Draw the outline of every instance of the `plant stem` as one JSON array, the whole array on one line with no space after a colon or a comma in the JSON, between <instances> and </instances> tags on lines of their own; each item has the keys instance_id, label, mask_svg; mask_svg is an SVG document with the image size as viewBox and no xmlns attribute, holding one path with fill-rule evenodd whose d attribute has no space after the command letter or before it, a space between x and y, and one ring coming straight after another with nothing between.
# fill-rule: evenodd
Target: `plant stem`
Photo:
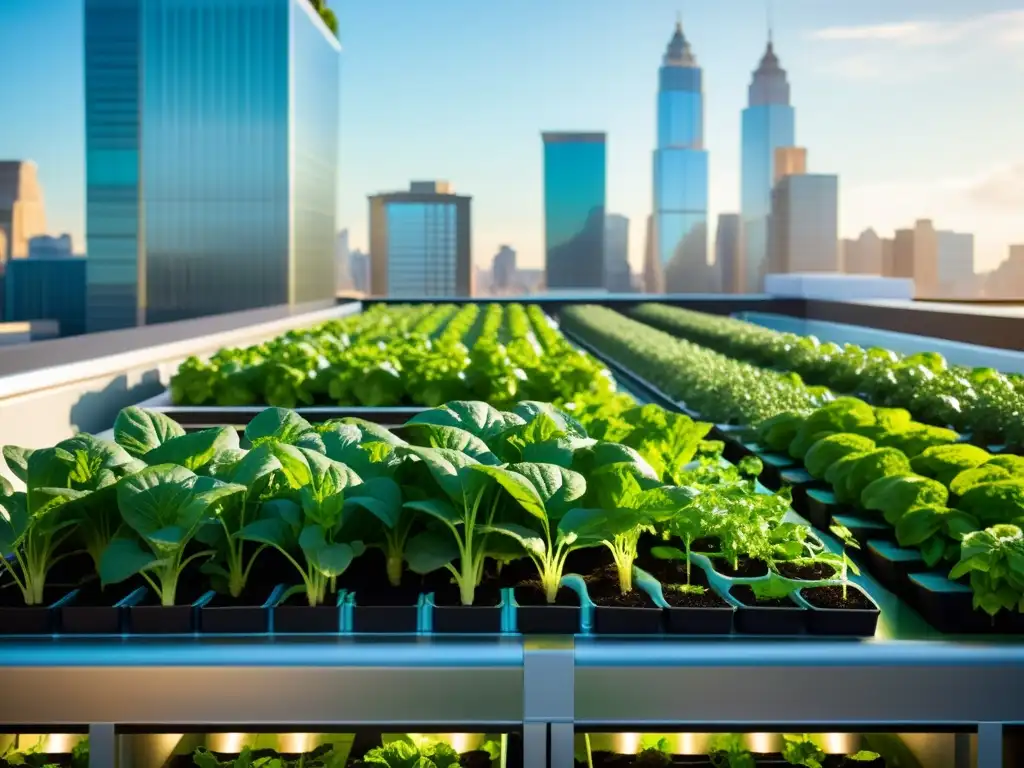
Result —
<instances>
[{"instance_id":1,"label":"plant stem","mask_svg":"<svg viewBox=\"0 0 1024 768\"><path fill-rule=\"evenodd\" d=\"M692 536L685 536L685 548L686 560L685 564L686 570L686 582L689 586L691 582L691 565L690 558L692 542Z\"/></svg>"},{"instance_id":2,"label":"plant stem","mask_svg":"<svg viewBox=\"0 0 1024 768\"><path fill-rule=\"evenodd\" d=\"M388 580L391 585L395 587L399 587L401 583L403 570L403 557L400 555L396 555L389 552L386 561L386 568Z\"/></svg>"}]
</instances>

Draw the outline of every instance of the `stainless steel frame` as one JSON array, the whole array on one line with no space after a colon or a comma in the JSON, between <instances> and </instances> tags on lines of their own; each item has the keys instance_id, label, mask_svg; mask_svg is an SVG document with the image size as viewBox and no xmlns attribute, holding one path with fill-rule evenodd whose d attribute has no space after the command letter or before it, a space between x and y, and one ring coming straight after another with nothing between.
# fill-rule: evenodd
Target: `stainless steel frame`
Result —
<instances>
[{"instance_id":1,"label":"stainless steel frame","mask_svg":"<svg viewBox=\"0 0 1024 768\"><path fill-rule=\"evenodd\" d=\"M0 697L0 722L6 727L89 726L93 768L114 768L117 728L141 727L163 732L181 726L274 726L299 729L371 725L523 732L526 767L571 768L575 730L591 728L719 730L907 729L977 732L977 768L1001 768L1003 726L1024 722L1024 645L979 641L849 641L717 639L489 638L422 638L126 639L0 641L0 683L15 695ZM969 742L958 738L956 766L969 764Z\"/></svg>"}]
</instances>

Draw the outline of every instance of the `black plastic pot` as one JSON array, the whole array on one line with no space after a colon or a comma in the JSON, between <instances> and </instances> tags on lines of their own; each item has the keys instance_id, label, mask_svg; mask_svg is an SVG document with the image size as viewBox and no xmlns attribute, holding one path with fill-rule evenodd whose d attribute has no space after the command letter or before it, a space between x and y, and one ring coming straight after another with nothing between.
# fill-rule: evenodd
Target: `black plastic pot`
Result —
<instances>
[{"instance_id":1,"label":"black plastic pot","mask_svg":"<svg viewBox=\"0 0 1024 768\"><path fill-rule=\"evenodd\" d=\"M129 606L127 610L127 631L134 634L191 634L198 630L198 609L215 595L211 590L189 604L169 606L162 606L158 604L137 604ZM144 598L140 603L146 602Z\"/></svg>"},{"instance_id":2,"label":"black plastic pot","mask_svg":"<svg viewBox=\"0 0 1024 768\"><path fill-rule=\"evenodd\" d=\"M760 605L747 605L735 595L736 585L732 589L734 598L741 604L736 608L734 625L737 632L747 634L770 635L797 635L805 632L807 611L790 598L784 599L788 604L780 606Z\"/></svg>"},{"instance_id":3,"label":"black plastic pot","mask_svg":"<svg viewBox=\"0 0 1024 768\"><path fill-rule=\"evenodd\" d=\"M1001 612L994 617L973 607L973 594L969 587L950 580L937 572L912 573L908 577L908 585L913 595L913 602L924 619L940 632L955 634L1024 634L1024 614Z\"/></svg>"},{"instance_id":4,"label":"black plastic pot","mask_svg":"<svg viewBox=\"0 0 1024 768\"><path fill-rule=\"evenodd\" d=\"M87 604L82 599L82 591L78 592L74 599L62 605L59 610L59 624L60 632L68 634L110 635L123 633L125 628L127 609L142 600L146 594L146 588L140 587L126 595L123 591L114 592L115 587L107 587L111 595L123 596L111 605Z\"/></svg>"},{"instance_id":5,"label":"black plastic pot","mask_svg":"<svg viewBox=\"0 0 1024 768\"><path fill-rule=\"evenodd\" d=\"M59 608L65 603L73 600L77 593L76 591L56 590L47 590L44 594L44 605L35 606L15 605L0 605L0 635L36 635L51 634L58 629ZM5 589L12 590L14 586L8 585ZM16 596L20 598L22 593L18 590Z\"/></svg>"},{"instance_id":6,"label":"black plastic pot","mask_svg":"<svg viewBox=\"0 0 1024 768\"><path fill-rule=\"evenodd\" d=\"M415 633L418 628L419 609L417 604L407 605L376 605L372 604L360 605L358 591L355 596L355 602L352 608L352 631L359 633L379 633L383 634L400 633Z\"/></svg>"},{"instance_id":7,"label":"black plastic pot","mask_svg":"<svg viewBox=\"0 0 1024 768\"><path fill-rule=\"evenodd\" d=\"M521 606L516 608L517 630L522 634L577 634L580 630L580 620L581 610L580 606L548 605L550 606Z\"/></svg>"},{"instance_id":8,"label":"black plastic pot","mask_svg":"<svg viewBox=\"0 0 1024 768\"><path fill-rule=\"evenodd\" d=\"M842 504L836 501L834 494L830 491L818 488L811 488L806 491L805 509L801 511L813 526L819 530L827 532L835 515L848 512L847 508Z\"/></svg>"},{"instance_id":9,"label":"black plastic pot","mask_svg":"<svg viewBox=\"0 0 1024 768\"><path fill-rule=\"evenodd\" d=\"M433 631L437 633L450 634L454 633L463 634L495 634L501 632L502 626L502 606L481 606L473 605L443 606L433 605Z\"/></svg>"},{"instance_id":10,"label":"black plastic pot","mask_svg":"<svg viewBox=\"0 0 1024 768\"><path fill-rule=\"evenodd\" d=\"M776 491L785 481L786 472L791 472L797 462L785 453L759 451L754 455L762 461L763 469L760 479L762 484Z\"/></svg>"},{"instance_id":11,"label":"black plastic pot","mask_svg":"<svg viewBox=\"0 0 1024 768\"><path fill-rule=\"evenodd\" d=\"M288 601L278 601L271 610L271 631L277 634L338 634L341 629L341 609L340 604L342 593L338 593L338 597L334 603L315 606L304 604L288 604Z\"/></svg>"},{"instance_id":12,"label":"black plastic pot","mask_svg":"<svg viewBox=\"0 0 1024 768\"><path fill-rule=\"evenodd\" d=\"M663 630L663 609L656 607L625 607L596 605L593 610L593 631L597 634L626 635L649 634L660 634Z\"/></svg>"},{"instance_id":13,"label":"black plastic pot","mask_svg":"<svg viewBox=\"0 0 1024 768\"><path fill-rule=\"evenodd\" d=\"M883 540L872 540L867 543L865 550L869 567L872 573L886 588L902 596L907 595L909 574L924 572L927 568L919 551L915 549L904 549L891 542Z\"/></svg>"},{"instance_id":14,"label":"black plastic pot","mask_svg":"<svg viewBox=\"0 0 1024 768\"><path fill-rule=\"evenodd\" d=\"M671 607L665 610L666 616L666 630L673 634L730 634L733 630L733 626L736 609L728 605L720 607Z\"/></svg>"},{"instance_id":15,"label":"black plastic pot","mask_svg":"<svg viewBox=\"0 0 1024 768\"><path fill-rule=\"evenodd\" d=\"M269 592L269 596L260 604L249 605L242 602L231 602L229 598L217 596L198 608L198 630L205 634L267 634L270 630L271 609L284 588L279 586Z\"/></svg>"},{"instance_id":16,"label":"black plastic pot","mask_svg":"<svg viewBox=\"0 0 1024 768\"><path fill-rule=\"evenodd\" d=\"M880 610L869 595L856 585L848 583L847 590L860 592L871 604L872 608L824 608L816 606L803 595L804 591L812 588L804 588L798 591L798 600L804 604L807 610L806 625L808 633L815 635L866 637L875 636Z\"/></svg>"}]
</instances>

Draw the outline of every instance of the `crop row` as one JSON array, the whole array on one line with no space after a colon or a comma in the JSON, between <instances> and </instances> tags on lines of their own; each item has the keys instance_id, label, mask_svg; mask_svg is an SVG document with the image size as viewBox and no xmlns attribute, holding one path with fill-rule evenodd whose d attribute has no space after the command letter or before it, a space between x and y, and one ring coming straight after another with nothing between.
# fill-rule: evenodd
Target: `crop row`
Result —
<instances>
[{"instance_id":1,"label":"crop row","mask_svg":"<svg viewBox=\"0 0 1024 768\"><path fill-rule=\"evenodd\" d=\"M826 386L836 391L859 396L878 406L907 408L919 420L972 433L979 441L1004 442L1024 446L1024 378L1003 374L989 368L972 369L951 365L937 352L923 352L903 357L886 348L865 348L852 344L840 345L790 333L783 333L735 319L656 304L635 308L629 314L641 322L754 365L795 372L809 383Z\"/></svg>"},{"instance_id":2,"label":"crop row","mask_svg":"<svg viewBox=\"0 0 1024 768\"><path fill-rule=\"evenodd\" d=\"M755 458L733 466L721 462L721 445L703 441L712 425L614 396L568 414L544 402L523 402L506 412L481 402L456 402L422 412L396 431L350 417L313 426L292 410L263 410L240 434L228 427L189 433L162 414L129 407L117 417L114 442L80 434L48 449L3 448L4 458L27 491L3 488L0 539L4 567L28 607L55 605L50 570L77 563L62 579L81 591L58 605L62 616L76 608L75 599L101 601L96 576L111 602L110 584L132 586L133 601L116 605L168 616L214 591L216 607L261 606L273 593L276 630L287 631L289 615L338 629L339 607L404 606L413 629L507 631L514 602L519 631L577 631L592 613L595 631L658 631L668 611L677 631L731 631L734 617L740 632L873 632L877 611L868 597L846 580L851 564L845 554L828 553L809 527L789 518L789 496L760 493L754 478L761 469ZM421 595L429 595L430 620L420 620ZM857 629L828 615L849 610ZM810 618L817 607L825 618Z\"/></svg>"},{"instance_id":3,"label":"crop row","mask_svg":"<svg viewBox=\"0 0 1024 768\"><path fill-rule=\"evenodd\" d=\"M696 410L704 417L757 427L762 445L801 460L811 477L826 481L834 490L836 500L885 519L900 543L920 549L923 567L943 566L954 580L968 577L975 607L994 615L1001 612L1020 613L1024 607L1024 459L1010 455L994 456L978 446L961 443L957 432L914 422L907 410L873 407L854 397L820 400L823 392L784 378L784 374L756 368L691 344L600 307L578 307L564 311L563 325Z\"/></svg>"},{"instance_id":4,"label":"crop row","mask_svg":"<svg viewBox=\"0 0 1024 768\"><path fill-rule=\"evenodd\" d=\"M464 305L374 307L366 312L302 331L293 331L256 346L220 350L206 361L193 356L183 362L169 384L173 404L234 406L265 405L290 408L313 405L365 406L380 407L406 405L433 407L452 400L479 399L504 408L522 400L538 399L561 403L585 392L608 393L614 385L601 364L569 345L538 306Z\"/></svg>"}]
</instances>

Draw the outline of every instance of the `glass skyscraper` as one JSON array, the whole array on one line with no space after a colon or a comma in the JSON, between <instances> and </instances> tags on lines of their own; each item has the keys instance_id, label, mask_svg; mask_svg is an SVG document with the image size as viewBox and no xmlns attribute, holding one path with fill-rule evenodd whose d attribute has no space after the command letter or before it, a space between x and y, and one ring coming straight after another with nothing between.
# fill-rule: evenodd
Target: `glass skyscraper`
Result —
<instances>
[{"instance_id":1,"label":"glass skyscraper","mask_svg":"<svg viewBox=\"0 0 1024 768\"><path fill-rule=\"evenodd\" d=\"M552 290L605 289L604 258L606 189L606 137L604 133L547 133L542 134L544 153L545 267L547 289Z\"/></svg>"},{"instance_id":2,"label":"glass skyscraper","mask_svg":"<svg viewBox=\"0 0 1024 768\"><path fill-rule=\"evenodd\" d=\"M471 292L471 197L456 195L447 182L412 182L409 191L370 196L371 295L402 298L470 296Z\"/></svg>"},{"instance_id":3,"label":"glass skyscraper","mask_svg":"<svg viewBox=\"0 0 1024 768\"><path fill-rule=\"evenodd\" d=\"M657 114L657 143L653 160L653 197L655 250L658 258L652 268L660 270L661 275L647 275L648 289L659 288L669 292L685 292L706 282L707 261L708 158L704 145L704 113L702 72L684 35L681 23L677 24L660 67Z\"/></svg>"},{"instance_id":4,"label":"glass skyscraper","mask_svg":"<svg viewBox=\"0 0 1024 768\"><path fill-rule=\"evenodd\" d=\"M90 332L281 304L333 300L341 46L305 0L85 0L86 146L88 275L86 292Z\"/></svg>"},{"instance_id":5,"label":"glass skyscraper","mask_svg":"<svg viewBox=\"0 0 1024 768\"><path fill-rule=\"evenodd\" d=\"M740 275L740 290L744 292L760 292L763 288L768 259L769 243L768 217L771 211L772 190L775 177L775 149L795 145L795 110L790 104L790 89L785 71L781 67L770 39L767 48L748 88L748 106L742 114L741 181L741 212L743 228L742 271Z\"/></svg>"}]
</instances>

